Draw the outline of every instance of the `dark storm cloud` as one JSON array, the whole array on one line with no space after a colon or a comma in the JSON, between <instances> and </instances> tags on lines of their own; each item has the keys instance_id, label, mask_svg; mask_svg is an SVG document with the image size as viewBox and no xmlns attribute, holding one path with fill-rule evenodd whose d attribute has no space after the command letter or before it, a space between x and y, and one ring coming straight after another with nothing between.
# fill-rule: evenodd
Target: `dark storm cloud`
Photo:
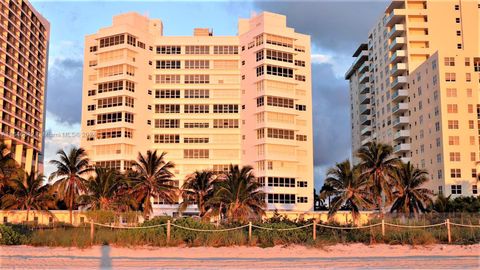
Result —
<instances>
[{"instance_id":1,"label":"dark storm cloud","mask_svg":"<svg viewBox=\"0 0 480 270\"><path fill-rule=\"evenodd\" d=\"M313 115L314 149L314 164L317 169L315 178L317 183L323 179L325 175L319 175L319 171L324 172L325 168L345 159L350 156L351 141L349 108L349 100L348 83L342 78L335 77L331 64L326 63L322 64L316 64L312 65Z\"/></svg>"},{"instance_id":2,"label":"dark storm cloud","mask_svg":"<svg viewBox=\"0 0 480 270\"><path fill-rule=\"evenodd\" d=\"M268 11L282 14L287 16L287 22L289 26L294 28L299 32L311 35L313 43L321 48L333 51L338 54L352 54L360 42L366 41L368 32L379 18L380 14L386 7L386 1L381 0L369 1L335 1L287 1L283 2L265 1L261 1L255 2L256 7L264 11Z\"/></svg>"},{"instance_id":3,"label":"dark storm cloud","mask_svg":"<svg viewBox=\"0 0 480 270\"><path fill-rule=\"evenodd\" d=\"M69 123L70 124L79 123L81 116L81 104L82 82L82 69L83 65L81 60L68 59L56 59L49 69L48 74L47 103L48 111L58 116L60 121Z\"/></svg>"}]
</instances>

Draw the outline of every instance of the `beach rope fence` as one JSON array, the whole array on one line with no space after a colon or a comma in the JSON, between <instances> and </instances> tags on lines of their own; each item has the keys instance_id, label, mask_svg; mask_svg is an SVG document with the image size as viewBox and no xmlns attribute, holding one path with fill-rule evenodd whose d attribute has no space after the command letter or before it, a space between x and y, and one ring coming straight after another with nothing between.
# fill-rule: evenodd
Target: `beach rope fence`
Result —
<instances>
[{"instance_id":1,"label":"beach rope fence","mask_svg":"<svg viewBox=\"0 0 480 270\"><path fill-rule=\"evenodd\" d=\"M163 227L166 227L167 244L170 242L172 228L204 233L215 233L233 231L248 228L248 240L252 242L252 233L253 229L258 230L263 230L280 232L301 230L312 227L312 236L313 240L316 240L317 228L323 228L335 230L355 230L370 229L376 227L381 227L383 237L385 237L387 227L406 229L423 229L446 226L447 232L448 242L452 243L451 231L451 227L456 227L476 229L480 229L480 225L454 223L447 219L443 222L435 224L423 225L408 225L389 223L382 219L381 222L373 224L358 226L336 226L319 223L315 220L311 223L296 227L288 228L274 228L256 225L251 222L245 225L231 228L217 229L204 229L192 228L175 224L168 220L167 223L147 226L114 226L116 225L98 223L91 220L90 223L90 236L92 243L94 239L95 226L116 229L124 229L128 230L137 229L151 229Z\"/></svg>"}]
</instances>

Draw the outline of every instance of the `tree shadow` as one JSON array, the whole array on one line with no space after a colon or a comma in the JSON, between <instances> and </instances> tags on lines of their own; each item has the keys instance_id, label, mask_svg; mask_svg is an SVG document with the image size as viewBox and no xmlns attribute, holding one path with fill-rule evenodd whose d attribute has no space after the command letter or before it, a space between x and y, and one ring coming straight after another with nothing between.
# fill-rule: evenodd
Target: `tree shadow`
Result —
<instances>
[{"instance_id":1,"label":"tree shadow","mask_svg":"<svg viewBox=\"0 0 480 270\"><path fill-rule=\"evenodd\" d=\"M100 265L100 269L105 270L111 270L112 268L112 260L110 256L110 251L111 249L109 245L103 245L101 248L101 254Z\"/></svg>"}]
</instances>

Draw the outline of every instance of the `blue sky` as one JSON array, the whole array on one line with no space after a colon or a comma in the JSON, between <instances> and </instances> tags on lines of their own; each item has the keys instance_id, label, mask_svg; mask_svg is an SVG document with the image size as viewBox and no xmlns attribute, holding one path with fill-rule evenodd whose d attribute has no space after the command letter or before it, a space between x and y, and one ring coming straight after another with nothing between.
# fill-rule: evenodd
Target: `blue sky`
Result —
<instances>
[{"instance_id":1,"label":"blue sky","mask_svg":"<svg viewBox=\"0 0 480 270\"><path fill-rule=\"evenodd\" d=\"M327 167L350 156L350 132L348 90L348 83L342 78L352 60L351 55L359 43L364 41L368 31L386 6L385 1L355 2L339 1L283 1L279 2L267 1L214 1L208 2L196 1L192 2L142 1L129 2L125 1L72 1L32 0L34 7L51 22L51 30L47 102L46 132L57 136L47 136L46 143L45 162L53 158L58 149L72 144L79 145L79 136L61 135L65 132L80 132L83 47L84 36L95 32L100 28L110 25L113 16L121 13L133 11L163 20L165 35L191 35L194 27L204 27L213 28L215 35L236 35L238 18L249 18L253 12L270 11L286 15L288 25L298 31L312 36L312 63L315 169L315 178L317 190L322 185ZM46 164L45 174L51 173L52 168Z\"/></svg>"}]
</instances>

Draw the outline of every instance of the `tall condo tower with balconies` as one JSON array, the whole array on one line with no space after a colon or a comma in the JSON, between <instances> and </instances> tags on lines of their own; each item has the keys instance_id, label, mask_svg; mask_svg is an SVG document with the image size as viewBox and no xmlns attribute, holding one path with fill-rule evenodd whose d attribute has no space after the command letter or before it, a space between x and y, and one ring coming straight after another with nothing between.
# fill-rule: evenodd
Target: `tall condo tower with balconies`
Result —
<instances>
[{"instance_id":1,"label":"tall condo tower with balconies","mask_svg":"<svg viewBox=\"0 0 480 270\"><path fill-rule=\"evenodd\" d=\"M218 172L225 172L230 164L251 165L265 187L268 210L307 211L313 209L313 165L310 54L310 36L299 34L287 27L285 16L269 13L263 13L250 19L241 19L239 25L239 36L214 36L212 29L196 28L192 36L164 36L162 22L132 12L114 17L112 26L100 29L97 33L86 37L84 71L82 119L82 130L87 136L81 142L96 165L125 170L130 168L138 153L156 149L167 152L166 159L175 162L174 172L177 185L181 186L186 176L197 170L208 169ZM154 198L155 214L176 214L179 205ZM189 207L186 212L195 212L195 207Z\"/></svg>"},{"instance_id":2,"label":"tall condo tower with balconies","mask_svg":"<svg viewBox=\"0 0 480 270\"><path fill-rule=\"evenodd\" d=\"M1 108L0 112L1 134L0 140L8 146L16 161L25 172L43 172L43 162L45 110L45 102L49 36L49 22L38 13L27 0L3 0L0 4L0 78Z\"/></svg>"},{"instance_id":3,"label":"tall condo tower with balconies","mask_svg":"<svg viewBox=\"0 0 480 270\"><path fill-rule=\"evenodd\" d=\"M429 187L437 193L456 196L478 194L476 179L479 159L480 125L480 69L479 24L480 2L460 0L454 1L397 0L391 2L369 33L365 44L361 44L353 55L356 59L345 75L350 82L350 88L352 131L352 146L354 151L372 140L389 144L394 147L394 154L405 162L409 161L430 173Z\"/></svg>"}]
</instances>

